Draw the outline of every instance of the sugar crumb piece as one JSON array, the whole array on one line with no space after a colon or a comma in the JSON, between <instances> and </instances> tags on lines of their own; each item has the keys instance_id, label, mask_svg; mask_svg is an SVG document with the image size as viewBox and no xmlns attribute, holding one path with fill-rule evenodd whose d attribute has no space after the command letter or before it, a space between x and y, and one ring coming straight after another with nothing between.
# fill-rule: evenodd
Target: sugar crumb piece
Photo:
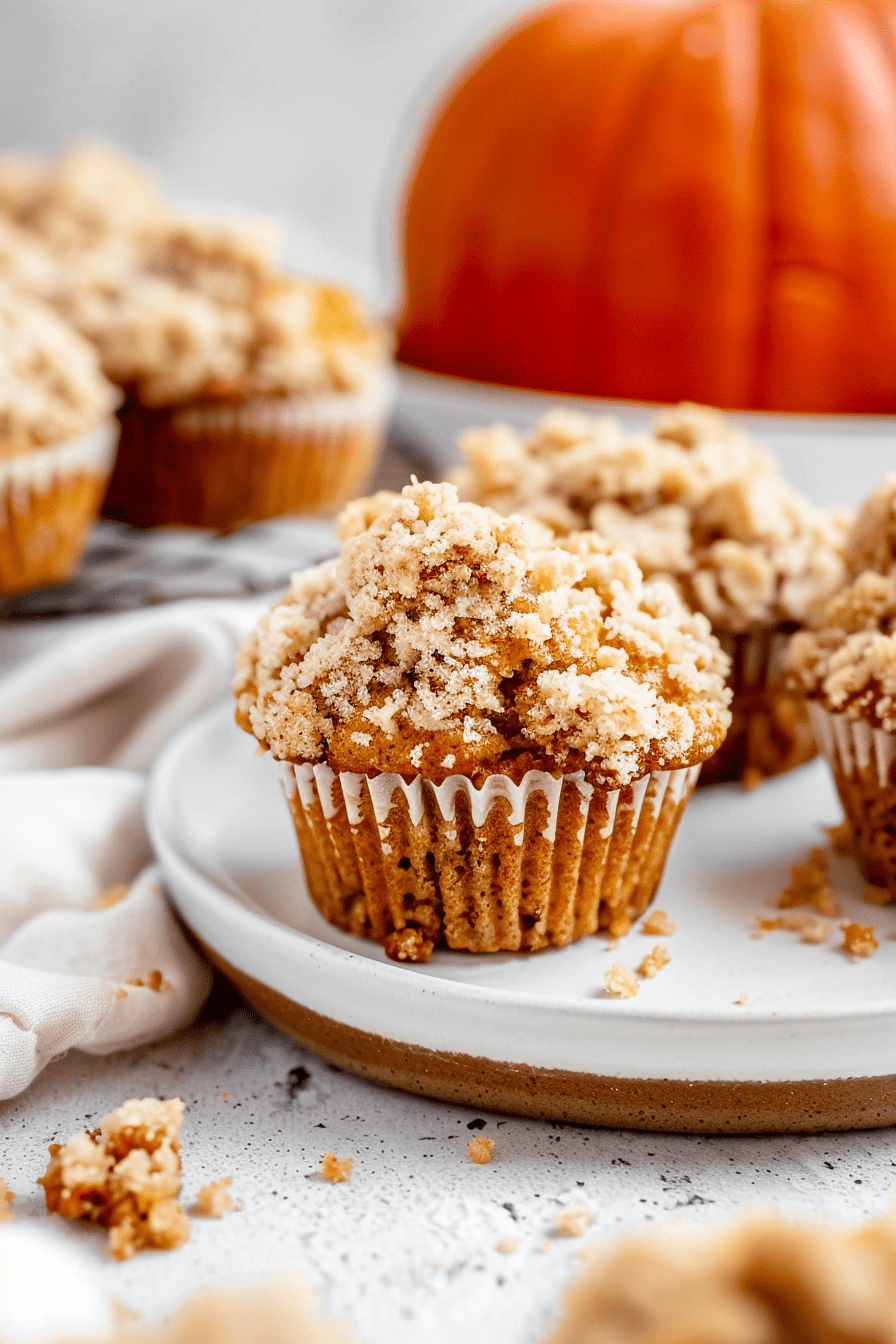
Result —
<instances>
[{"instance_id":1,"label":"sugar crumb piece","mask_svg":"<svg viewBox=\"0 0 896 1344\"><path fill-rule=\"evenodd\" d=\"M423 935L419 929L407 927L392 932L385 939L383 944L386 955L392 960L423 964L429 961L434 950L434 942Z\"/></svg>"},{"instance_id":2,"label":"sugar crumb piece","mask_svg":"<svg viewBox=\"0 0 896 1344\"><path fill-rule=\"evenodd\" d=\"M0 1223L12 1221L16 1218L12 1210L11 1206L15 1198L15 1194L1 1178L0 1181Z\"/></svg>"},{"instance_id":3,"label":"sugar crumb piece","mask_svg":"<svg viewBox=\"0 0 896 1344\"><path fill-rule=\"evenodd\" d=\"M96 912L110 908L120 903L127 895L130 890L129 884L119 884L105 889L97 896L92 904L91 909Z\"/></svg>"},{"instance_id":4,"label":"sugar crumb piece","mask_svg":"<svg viewBox=\"0 0 896 1344\"><path fill-rule=\"evenodd\" d=\"M115 1259L127 1259L141 1249L173 1250L189 1239L190 1221L177 1199L182 1186L179 1136L185 1107L180 1099L162 1100L149 1098L130 1100L104 1118L96 1130L77 1135L63 1145L50 1144L50 1164L38 1183L44 1187L47 1211L69 1219L87 1219L109 1229L109 1249Z\"/></svg>"},{"instance_id":5,"label":"sugar crumb piece","mask_svg":"<svg viewBox=\"0 0 896 1344\"><path fill-rule=\"evenodd\" d=\"M555 1235L572 1238L581 1236L594 1221L594 1214L586 1207L575 1207L561 1210L554 1216L553 1226Z\"/></svg>"},{"instance_id":6,"label":"sugar crumb piece","mask_svg":"<svg viewBox=\"0 0 896 1344\"><path fill-rule=\"evenodd\" d=\"M741 993L738 998L733 1001L735 1006L744 1006L747 1002L747 997L746 993Z\"/></svg>"},{"instance_id":7,"label":"sugar crumb piece","mask_svg":"<svg viewBox=\"0 0 896 1344\"><path fill-rule=\"evenodd\" d=\"M620 939L616 938L610 938L607 942L607 950L614 950L618 947Z\"/></svg>"},{"instance_id":8,"label":"sugar crumb piece","mask_svg":"<svg viewBox=\"0 0 896 1344\"><path fill-rule=\"evenodd\" d=\"M747 791L753 791L763 782L766 777L762 769L754 765L750 766L746 766L743 772L740 783L742 788Z\"/></svg>"},{"instance_id":9,"label":"sugar crumb piece","mask_svg":"<svg viewBox=\"0 0 896 1344\"><path fill-rule=\"evenodd\" d=\"M164 984L164 979L161 972L157 969L148 973L145 979L141 977L134 977L127 980L126 983L131 986L138 987L146 987L156 992L160 992Z\"/></svg>"},{"instance_id":10,"label":"sugar crumb piece","mask_svg":"<svg viewBox=\"0 0 896 1344\"><path fill-rule=\"evenodd\" d=\"M671 955L665 947L659 944L654 947L652 951L643 958L637 968L637 973L641 978L650 979L655 977L659 970L671 961Z\"/></svg>"},{"instance_id":11,"label":"sugar crumb piece","mask_svg":"<svg viewBox=\"0 0 896 1344\"><path fill-rule=\"evenodd\" d=\"M221 1092L221 1099L225 1102L229 1102L229 1092L225 1090Z\"/></svg>"},{"instance_id":12,"label":"sugar crumb piece","mask_svg":"<svg viewBox=\"0 0 896 1344\"><path fill-rule=\"evenodd\" d=\"M512 1237L505 1237L498 1241L496 1249L503 1254L511 1254L517 1252L520 1246L519 1239Z\"/></svg>"},{"instance_id":13,"label":"sugar crumb piece","mask_svg":"<svg viewBox=\"0 0 896 1344\"><path fill-rule=\"evenodd\" d=\"M628 999L637 995L639 987L637 978L630 969L620 962L615 962L604 975L604 982L607 994L615 998Z\"/></svg>"},{"instance_id":14,"label":"sugar crumb piece","mask_svg":"<svg viewBox=\"0 0 896 1344\"><path fill-rule=\"evenodd\" d=\"M886 906L890 904L890 895L887 888L871 884L867 884L864 889L862 898L865 903L871 906L878 907Z\"/></svg>"},{"instance_id":15,"label":"sugar crumb piece","mask_svg":"<svg viewBox=\"0 0 896 1344\"><path fill-rule=\"evenodd\" d=\"M864 926L854 922L847 922L840 925L844 936L842 950L855 959L866 958L872 955L880 946L875 934L874 926Z\"/></svg>"},{"instance_id":16,"label":"sugar crumb piece","mask_svg":"<svg viewBox=\"0 0 896 1344\"><path fill-rule=\"evenodd\" d=\"M231 1193L232 1177L228 1176L216 1182L210 1183L204 1186L197 1192L195 1204L192 1211L194 1216L212 1219L220 1219L224 1214L232 1211L235 1207L233 1197Z\"/></svg>"},{"instance_id":17,"label":"sugar crumb piece","mask_svg":"<svg viewBox=\"0 0 896 1344\"><path fill-rule=\"evenodd\" d=\"M626 935L630 930L632 926L632 921L631 917L624 913L616 913L611 920L608 929L609 937L617 939Z\"/></svg>"},{"instance_id":18,"label":"sugar crumb piece","mask_svg":"<svg viewBox=\"0 0 896 1344\"><path fill-rule=\"evenodd\" d=\"M827 852L822 848L818 847L811 850L805 862L792 866L789 883L782 892L777 902L777 908L786 909L807 905L812 907L820 914L829 918L836 918L842 913L830 887Z\"/></svg>"},{"instance_id":19,"label":"sugar crumb piece","mask_svg":"<svg viewBox=\"0 0 896 1344\"><path fill-rule=\"evenodd\" d=\"M128 995L127 990L120 986L116 989L114 997L117 1000L127 999Z\"/></svg>"},{"instance_id":20,"label":"sugar crumb piece","mask_svg":"<svg viewBox=\"0 0 896 1344\"><path fill-rule=\"evenodd\" d=\"M542 1254L546 1254L550 1250L551 1244L549 1239L545 1237L540 1244L538 1249Z\"/></svg>"},{"instance_id":21,"label":"sugar crumb piece","mask_svg":"<svg viewBox=\"0 0 896 1344\"><path fill-rule=\"evenodd\" d=\"M848 821L844 820L834 825L823 826L822 829L828 837L828 844L834 853L845 856L851 856L853 852L853 834L851 825Z\"/></svg>"},{"instance_id":22,"label":"sugar crumb piece","mask_svg":"<svg viewBox=\"0 0 896 1344\"><path fill-rule=\"evenodd\" d=\"M320 1175L327 1181L334 1184L346 1183L350 1181L353 1165L353 1158L341 1160L337 1158L335 1154L328 1152L321 1158Z\"/></svg>"},{"instance_id":23,"label":"sugar crumb piece","mask_svg":"<svg viewBox=\"0 0 896 1344\"><path fill-rule=\"evenodd\" d=\"M665 911L656 908L642 923L640 930L642 934L650 936L671 936L675 931L675 926Z\"/></svg>"},{"instance_id":24,"label":"sugar crumb piece","mask_svg":"<svg viewBox=\"0 0 896 1344\"><path fill-rule=\"evenodd\" d=\"M765 932L784 930L798 934L801 942L809 944L819 944L826 941L830 933L829 925L813 916L805 914L788 914L773 918L757 917L758 930L753 936L763 936Z\"/></svg>"},{"instance_id":25,"label":"sugar crumb piece","mask_svg":"<svg viewBox=\"0 0 896 1344\"><path fill-rule=\"evenodd\" d=\"M470 1161L478 1165L486 1165L491 1162L496 1144L494 1139L484 1135L474 1135L468 1141L467 1148Z\"/></svg>"}]
</instances>

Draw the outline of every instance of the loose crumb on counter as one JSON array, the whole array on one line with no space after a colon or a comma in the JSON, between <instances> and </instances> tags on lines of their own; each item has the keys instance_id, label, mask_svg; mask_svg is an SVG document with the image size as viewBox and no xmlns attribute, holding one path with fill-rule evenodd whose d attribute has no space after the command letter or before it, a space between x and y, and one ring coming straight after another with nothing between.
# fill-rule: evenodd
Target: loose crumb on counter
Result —
<instances>
[{"instance_id":1,"label":"loose crumb on counter","mask_svg":"<svg viewBox=\"0 0 896 1344\"><path fill-rule=\"evenodd\" d=\"M806 861L792 866L789 883L782 892L777 902L777 908L786 909L808 905L827 918L837 918L841 912L830 885L827 853L823 847L812 848Z\"/></svg>"},{"instance_id":2,"label":"loose crumb on counter","mask_svg":"<svg viewBox=\"0 0 896 1344\"><path fill-rule=\"evenodd\" d=\"M233 1178L229 1176L215 1182L210 1183L204 1186L197 1192L195 1204L192 1212L194 1216L212 1219L219 1219L225 1214L234 1210L235 1204L231 1190Z\"/></svg>"},{"instance_id":3,"label":"loose crumb on counter","mask_svg":"<svg viewBox=\"0 0 896 1344\"><path fill-rule=\"evenodd\" d=\"M875 933L874 925L864 926L854 922L845 922L840 927L844 936L842 950L855 959L870 957L880 946Z\"/></svg>"},{"instance_id":4,"label":"loose crumb on counter","mask_svg":"<svg viewBox=\"0 0 896 1344\"><path fill-rule=\"evenodd\" d=\"M320 1175L327 1181L334 1184L346 1183L350 1181L353 1165L353 1158L341 1160L337 1158L335 1154L328 1152L321 1158Z\"/></svg>"},{"instance_id":5,"label":"loose crumb on counter","mask_svg":"<svg viewBox=\"0 0 896 1344\"><path fill-rule=\"evenodd\" d=\"M616 962L605 972L604 981L606 991L611 997L627 999L636 996L639 988L638 981L632 971L621 962Z\"/></svg>"},{"instance_id":6,"label":"loose crumb on counter","mask_svg":"<svg viewBox=\"0 0 896 1344\"><path fill-rule=\"evenodd\" d=\"M15 1198L15 1194L1 1178L0 1180L0 1223L7 1222L15 1220L16 1215L14 1213L11 1206Z\"/></svg>"},{"instance_id":7,"label":"loose crumb on counter","mask_svg":"<svg viewBox=\"0 0 896 1344\"><path fill-rule=\"evenodd\" d=\"M734 1006L742 1006L746 1005L747 1001L747 997L746 993L741 993L738 998L733 1001Z\"/></svg>"},{"instance_id":8,"label":"loose crumb on counter","mask_svg":"<svg viewBox=\"0 0 896 1344\"><path fill-rule=\"evenodd\" d=\"M511 1254L517 1252L520 1246L520 1242L518 1238L510 1237L505 1237L498 1241L496 1249L503 1254Z\"/></svg>"},{"instance_id":9,"label":"loose crumb on counter","mask_svg":"<svg viewBox=\"0 0 896 1344\"><path fill-rule=\"evenodd\" d=\"M173 1250L189 1239L189 1218L177 1200L182 1183L179 1138L185 1108L181 1099L162 1100L147 1098L130 1100L104 1118L97 1129L77 1135L63 1145L53 1144L49 1147L51 1159L44 1176L37 1182L44 1187L47 1211L69 1219L87 1219L109 1229L109 1249L115 1259L127 1259L141 1249Z\"/></svg>"},{"instance_id":10,"label":"loose crumb on counter","mask_svg":"<svg viewBox=\"0 0 896 1344\"><path fill-rule=\"evenodd\" d=\"M637 974L644 979L650 979L655 977L659 970L671 961L671 955L664 946L657 944L650 953L645 956L637 967Z\"/></svg>"},{"instance_id":11,"label":"loose crumb on counter","mask_svg":"<svg viewBox=\"0 0 896 1344\"><path fill-rule=\"evenodd\" d=\"M482 1135L474 1135L468 1141L467 1148L470 1161L478 1165L487 1165L492 1161L496 1142L493 1138Z\"/></svg>"},{"instance_id":12,"label":"loose crumb on counter","mask_svg":"<svg viewBox=\"0 0 896 1344\"><path fill-rule=\"evenodd\" d=\"M571 1238L580 1237L595 1220L594 1216L590 1209L583 1206L563 1209L554 1215L553 1228L556 1235Z\"/></svg>"},{"instance_id":13,"label":"loose crumb on counter","mask_svg":"<svg viewBox=\"0 0 896 1344\"><path fill-rule=\"evenodd\" d=\"M642 923L640 930L642 934L650 936L671 936L675 931L675 926L665 911L656 908Z\"/></svg>"}]
</instances>

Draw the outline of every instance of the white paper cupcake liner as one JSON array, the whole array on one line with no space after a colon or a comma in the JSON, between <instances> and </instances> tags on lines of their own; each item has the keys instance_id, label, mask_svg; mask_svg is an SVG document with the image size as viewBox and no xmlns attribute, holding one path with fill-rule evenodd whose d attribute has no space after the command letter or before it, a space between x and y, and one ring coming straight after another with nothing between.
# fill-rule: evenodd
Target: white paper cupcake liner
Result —
<instances>
[{"instance_id":1,"label":"white paper cupcake liner","mask_svg":"<svg viewBox=\"0 0 896 1344\"><path fill-rule=\"evenodd\" d=\"M107 475L113 464L119 429L117 422L113 419L84 434L60 444L38 448L11 458L0 457L0 499L6 498L20 512L27 509L31 493L46 493L59 483L81 474Z\"/></svg>"},{"instance_id":2,"label":"white paper cupcake liner","mask_svg":"<svg viewBox=\"0 0 896 1344\"><path fill-rule=\"evenodd\" d=\"M373 371L366 388L351 392L306 395L255 397L244 402L216 404L196 403L174 410L173 420L176 430L185 434L232 433L287 437L294 434L310 432L339 435L354 425L382 425L391 410L397 391L397 379L390 367Z\"/></svg>"},{"instance_id":3,"label":"white paper cupcake liner","mask_svg":"<svg viewBox=\"0 0 896 1344\"><path fill-rule=\"evenodd\" d=\"M700 766L656 772L612 793L596 791L580 773L559 777L530 770L519 783L495 774L478 789L464 776L451 776L438 785L419 775L409 782L396 774L334 773L327 764L281 765L281 780L293 815L312 898L331 923L382 943L397 959L424 960L438 944L478 952L560 946L600 928L622 934L652 901L680 814L695 785Z\"/></svg>"}]
</instances>

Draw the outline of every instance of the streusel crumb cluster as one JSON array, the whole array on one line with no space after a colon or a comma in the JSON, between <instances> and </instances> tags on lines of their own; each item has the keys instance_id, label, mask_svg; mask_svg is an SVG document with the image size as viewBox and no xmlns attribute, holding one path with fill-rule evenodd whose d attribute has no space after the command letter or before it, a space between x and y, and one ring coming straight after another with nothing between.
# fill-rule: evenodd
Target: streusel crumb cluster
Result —
<instances>
[{"instance_id":1,"label":"streusel crumb cluster","mask_svg":"<svg viewBox=\"0 0 896 1344\"><path fill-rule=\"evenodd\" d=\"M896 732L896 475L887 480L866 500L846 538L847 567L851 581L825 604L817 629L797 632L788 649L788 670L795 685L809 696L821 698L831 711L853 718L864 718L888 732Z\"/></svg>"},{"instance_id":2,"label":"streusel crumb cluster","mask_svg":"<svg viewBox=\"0 0 896 1344\"><path fill-rule=\"evenodd\" d=\"M424 773L431 779L497 770L521 777L528 769L584 770L591 783L616 788L655 770L701 761L717 747L728 727L727 661L703 616L692 614L667 582L645 581L631 555L590 534L558 544L543 525L459 502L451 485L416 484L351 505L340 520L343 546L340 558L296 574L287 597L269 612L240 654L236 687L239 722L278 758L302 763L326 759L335 770Z\"/></svg>"},{"instance_id":3,"label":"streusel crumb cluster","mask_svg":"<svg viewBox=\"0 0 896 1344\"><path fill-rule=\"evenodd\" d=\"M539 519L559 535L590 528L633 553L645 574L673 575L690 605L708 616L715 629L736 633L758 626L801 621L843 581L843 515L813 506L782 479L772 457L719 412L684 404L658 414L651 434L628 433L614 419L594 418L561 409L547 414L527 436L502 424L466 433L460 443L467 466L456 475L462 497L492 506L504 514L519 513Z\"/></svg>"},{"instance_id":4,"label":"streusel crumb cluster","mask_svg":"<svg viewBox=\"0 0 896 1344\"><path fill-rule=\"evenodd\" d=\"M71 439L96 427L114 411L115 393L100 372L95 353L89 344L44 304L0 282L0 458Z\"/></svg>"},{"instance_id":5,"label":"streusel crumb cluster","mask_svg":"<svg viewBox=\"0 0 896 1344\"><path fill-rule=\"evenodd\" d=\"M150 406L173 405L187 399L359 391L367 387L388 352L384 333L356 298L341 290L287 275L279 264L279 230L265 222L215 222L179 218L146 172L117 152L99 145L79 145L54 163L0 160L0 274L7 282L44 299L96 346L106 376Z\"/></svg>"}]
</instances>

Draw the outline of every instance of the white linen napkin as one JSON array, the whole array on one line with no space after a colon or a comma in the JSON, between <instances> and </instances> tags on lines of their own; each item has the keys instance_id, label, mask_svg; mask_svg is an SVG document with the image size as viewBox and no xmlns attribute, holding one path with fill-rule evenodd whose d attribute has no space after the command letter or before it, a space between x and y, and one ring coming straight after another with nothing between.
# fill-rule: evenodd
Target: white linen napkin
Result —
<instances>
[{"instance_id":1,"label":"white linen napkin","mask_svg":"<svg viewBox=\"0 0 896 1344\"><path fill-rule=\"evenodd\" d=\"M196 1015L211 986L211 971L189 945L169 908L155 870L144 871L152 856L141 813L146 771L167 739L194 715L229 693L236 647L272 599L272 595L238 600L193 600L102 618L0 623L0 1099L20 1093L49 1061L73 1047L96 1054L131 1047L179 1030ZM105 887L133 882L127 897L105 909L93 908Z\"/></svg>"}]
</instances>

